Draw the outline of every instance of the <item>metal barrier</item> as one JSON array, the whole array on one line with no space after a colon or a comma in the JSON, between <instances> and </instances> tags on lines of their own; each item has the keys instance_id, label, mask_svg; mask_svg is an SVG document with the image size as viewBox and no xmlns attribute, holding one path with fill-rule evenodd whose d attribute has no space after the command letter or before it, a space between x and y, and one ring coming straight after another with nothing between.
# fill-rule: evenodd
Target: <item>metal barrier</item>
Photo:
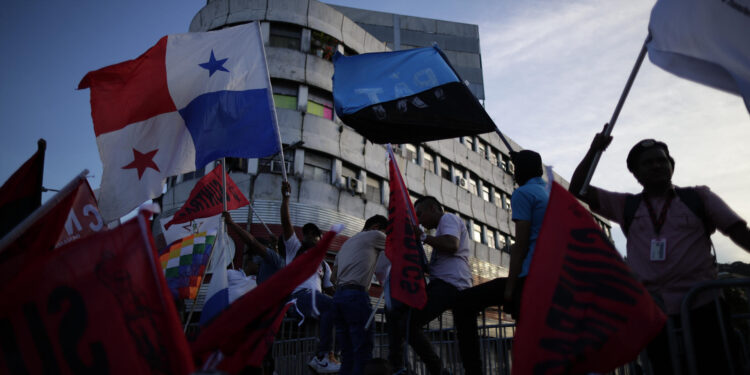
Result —
<instances>
[{"instance_id":1,"label":"metal barrier","mask_svg":"<svg viewBox=\"0 0 750 375\"><path fill-rule=\"evenodd\" d=\"M750 333L750 301L747 297L750 290L750 279L724 279L700 283L690 290L683 300L681 310L682 332L684 349L687 365L687 373L693 375L698 374L698 367L696 353L691 323L692 319L691 307L695 299L702 293L719 289L726 290L730 288L740 291L739 298L745 301L737 301L745 304L743 311L731 311L731 306L728 312L723 311L721 297L714 298L713 303L716 309L724 355L729 367L730 374L746 374L750 369L750 355L747 344ZM673 349L672 364L678 364L682 362L679 357L679 353L675 355ZM725 314L730 317L729 323L724 320ZM676 367L673 369L677 374L680 369ZM679 334L680 330L676 328L674 334Z\"/></svg>"},{"instance_id":2,"label":"metal barrier","mask_svg":"<svg viewBox=\"0 0 750 375\"><path fill-rule=\"evenodd\" d=\"M720 319L719 323L723 330L722 339L726 349L725 354L731 366L731 373L736 374L750 373L750 349L747 345L750 339L750 279L726 279L702 283L691 290L684 299L681 322L691 322L689 306L696 297L703 292L716 289L737 288L741 289L741 296L746 307L743 311L732 311L731 318L736 328L732 330L726 329L730 323ZM299 327L297 318L285 318L275 340L273 350L276 366L276 372L280 375L308 373L307 363L315 353L318 337L318 324L316 320L309 320ZM487 317L487 312L479 315L478 321L481 356L484 374L510 375L511 363L512 341L516 326L511 323L503 323ZM432 343L434 348L443 361L443 366L454 374L464 374L451 312L446 312L425 327L425 332ZM684 323L681 328L670 321L667 330L670 340L670 346L675 374L697 374L696 363L696 355L701 355L695 351L690 324ZM381 306L374 317L375 341L373 349L373 358L388 358L388 341L383 308ZM654 374L644 351L636 360L609 373L615 375ZM413 374L427 374L427 369L410 347L406 344L408 352L405 359ZM718 298L714 303L717 309L721 308ZM733 333L733 337L726 336L726 332ZM736 345L729 344L736 341Z\"/></svg>"}]
</instances>

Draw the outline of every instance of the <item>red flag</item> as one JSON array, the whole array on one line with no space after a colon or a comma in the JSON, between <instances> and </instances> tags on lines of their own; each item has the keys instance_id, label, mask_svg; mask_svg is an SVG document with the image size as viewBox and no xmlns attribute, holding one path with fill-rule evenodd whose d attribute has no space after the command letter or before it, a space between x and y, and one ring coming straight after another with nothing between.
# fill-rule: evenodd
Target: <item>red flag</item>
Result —
<instances>
[{"instance_id":1,"label":"red flag","mask_svg":"<svg viewBox=\"0 0 750 375\"><path fill-rule=\"evenodd\" d=\"M140 216L113 230L99 232L49 252L39 253L10 283L2 283L0 306L0 325L4 355L0 367L1 373L33 373L188 374L193 370L192 359L173 304L162 273L156 266L153 240L145 218ZM0 273L6 272L9 265L1 262Z\"/></svg>"},{"instance_id":2,"label":"red flag","mask_svg":"<svg viewBox=\"0 0 750 375\"><path fill-rule=\"evenodd\" d=\"M662 328L666 318L642 285L637 282L617 251L586 209L569 192L554 182L542 229L536 243L535 253L525 285L521 308L521 314L513 344L513 374L606 373L634 359Z\"/></svg>"},{"instance_id":3,"label":"red flag","mask_svg":"<svg viewBox=\"0 0 750 375\"><path fill-rule=\"evenodd\" d=\"M0 237L3 237L41 205L42 183L44 160L46 147L46 143L42 138L38 142L38 151L20 167L5 183L0 189Z\"/></svg>"},{"instance_id":4,"label":"red flag","mask_svg":"<svg viewBox=\"0 0 750 375\"><path fill-rule=\"evenodd\" d=\"M424 254L421 243L417 238L413 227L417 223L413 206L392 152L389 145L389 170L390 176L389 221L387 229L386 254L391 263L390 282L390 290L391 296L409 306L419 309L423 308L427 301L423 268Z\"/></svg>"},{"instance_id":5,"label":"red flag","mask_svg":"<svg viewBox=\"0 0 750 375\"><path fill-rule=\"evenodd\" d=\"M213 170L198 181L191 192L190 196L186 202L174 216L172 220L165 225L166 230L170 226L174 224L184 223L197 218L202 218L212 216L219 214L223 211L223 193L222 186L221 165L217 165ZM227 210L233 210L247 205L250 203L230 177L226 173Z\"/></svg>"},{"instance_id":6,"label":"red flag","mask_svg":"<svg viewBox=\"0 0 750 375\"><path fill-rule=\"evenodd\" d=\"M22 270L25 265L36 257L52 250L57 242L73 204L84 184L86 171L69 183L60 191L4 237L0 243L0 264L5 271L0 272L0 284L4 284Z\"/></svg>"},{"instance_id":7,"label":"red flag","mask_svg":"<svg viewBox=\"0 0 750 375\"><path fill-rule=\"evenodd\" d=\"M84 181L83 185L78 190L71 208L69 212L64 226L64 230L60 233L56 247L59 247L70 242L87 236L91 234L102 230L107 229L103 219L98 211L96 199L87 181Z\"/></svg>"},{"instance_id":8,"label":"red flag","mask_svg":"<svg viewBox=\"0 0 750 375\"><path fill-rule=\"evenodd\" d=\"M192 351L195 358L203 359L219 350L223 359L218 365L218 369L230 373L237 373L245 366L259 367L265 354L272 344L274 336L279 327L287 307L285 303L287 297L297 286L316 272L336 234L330 230L321 239L315 247L305 252L288 265L277 272L270 278L234 302L207 326L192 345Z\"/></svg>"}]
</instances>

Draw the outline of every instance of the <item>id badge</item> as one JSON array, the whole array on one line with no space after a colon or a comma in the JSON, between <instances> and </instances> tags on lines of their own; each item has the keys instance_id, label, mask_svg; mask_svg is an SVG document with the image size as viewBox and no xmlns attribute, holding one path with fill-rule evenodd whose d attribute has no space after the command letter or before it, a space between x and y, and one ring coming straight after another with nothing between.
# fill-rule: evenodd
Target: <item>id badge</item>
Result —
<instances>
[{"instance_id":1,"label":"id badge","mask_svg":"<svg viewBox=\"0 0 750 375\"><path fill-rule=\"evenodd\" d=\"M651 261L662 261L666 260L666 238L660 239L651 239L650 258Z\"/></svg>"}]
</instances>

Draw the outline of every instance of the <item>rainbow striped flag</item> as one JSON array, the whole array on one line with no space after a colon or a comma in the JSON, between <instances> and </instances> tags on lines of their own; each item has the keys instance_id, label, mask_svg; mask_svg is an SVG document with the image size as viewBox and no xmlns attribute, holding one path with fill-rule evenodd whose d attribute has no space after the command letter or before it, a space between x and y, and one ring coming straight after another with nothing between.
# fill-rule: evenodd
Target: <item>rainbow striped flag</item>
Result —
<instances>
[{"instance_id":1,"label":"rainbow striped flag","mask_svg":"<svg viewBox=\"0 0 750 375\"><path fill-rule=\"evenodd\" d=\"M196 298L199 286L214 245L216 237L216 230L198 233L183 238L170 244L167 248L160 252L160 260L163 271L164 269L167 284L175 298L186 299L192 299Z\"/></svg>"}]
</instances>

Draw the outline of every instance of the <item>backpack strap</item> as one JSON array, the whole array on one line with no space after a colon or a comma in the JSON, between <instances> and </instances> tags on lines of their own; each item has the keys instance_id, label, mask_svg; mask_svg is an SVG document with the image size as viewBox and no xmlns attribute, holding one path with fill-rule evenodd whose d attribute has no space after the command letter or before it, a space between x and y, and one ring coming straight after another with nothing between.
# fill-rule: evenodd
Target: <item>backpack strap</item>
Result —
<instances>
[{"instance_id":1,"label":"backpack strap","mask_svg":"<svg viewBox=\"0 0 750 375\"><path fill-rule=\"evenodd\" d=\"M695 187L676 187L675 189L678 196L682 202L686 204L691 211L702 221L706 235L710 237L711 234L715 232L716 228L715 224L709 218L705 209L702 198Z\"/></svg>"},{"instance_id":2,"label":"backpack strap","mask_svg":"<svg viewBox=\"0 0 750 375\"><path fill-rule=\"evenodd\" d=\"M638 207L640 205L642 198L642 194L638 194L626 196L624 210L623 218L623 222L621 227L625 236L627 237L629 228L633 220Z\"/></svg>"}]
</instances>

